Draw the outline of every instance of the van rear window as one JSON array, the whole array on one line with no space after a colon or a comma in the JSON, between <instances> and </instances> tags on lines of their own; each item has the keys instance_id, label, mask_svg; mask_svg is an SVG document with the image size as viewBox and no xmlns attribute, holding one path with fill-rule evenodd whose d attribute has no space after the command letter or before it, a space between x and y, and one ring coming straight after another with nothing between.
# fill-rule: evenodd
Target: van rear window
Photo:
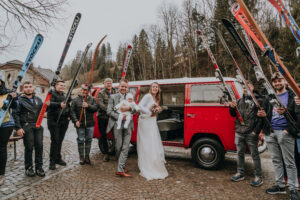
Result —
<instances>
[{"instance_id":1,"label":"van rear window","mask_svg":"<svg viewBox=\"0 0 300 200\"><path fill-rule=\"evenodd\" d=\"M217 84L202 84L200 85L192 85L191 88L191 100L190 98L191 103L220 103L220 99L222 98L223 94L222 90L222 86Z\"/></svg>"}]
</instances>

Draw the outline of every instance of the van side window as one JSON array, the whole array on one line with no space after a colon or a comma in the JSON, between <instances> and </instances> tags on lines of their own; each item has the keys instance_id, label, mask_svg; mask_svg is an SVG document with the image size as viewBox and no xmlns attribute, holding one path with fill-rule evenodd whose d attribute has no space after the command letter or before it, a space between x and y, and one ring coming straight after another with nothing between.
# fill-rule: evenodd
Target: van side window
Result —
<instances>
[{"instance_id":1,"label":"van side window","mask_svg":"<svg viewBox=\"0 0 300 200\"><path fill-rule=\"evenodd\" d=\"M177 85L165 85L161 86L162 93L161 102L162 105L178 105L176 106L182 105L182 106L184 105L185 95L185 85L183 84Z\"/></svg>"},{"instance_id":2,"label":"van side window","mask_svg":"<svg viewBox=\"0 0 300 200\"><path fill-rule=\"evenodd\" d=\"M191 88L191 100L190 98L191 103L219 103L221 98L223 95L222 89L221 91L222 86L217 84L203 84L201 85L192 85Z\"/></svg>"}]
</instances>

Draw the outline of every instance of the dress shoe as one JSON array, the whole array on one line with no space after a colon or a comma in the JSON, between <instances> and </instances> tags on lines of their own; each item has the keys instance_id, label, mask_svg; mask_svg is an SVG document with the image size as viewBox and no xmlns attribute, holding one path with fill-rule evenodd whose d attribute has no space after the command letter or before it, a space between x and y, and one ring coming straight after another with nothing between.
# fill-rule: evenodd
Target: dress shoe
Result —
<instances>
[{"instance_id":1,"label":"dress shoe","mask_svg":"<svg viewBox=\"0 0 300 200\"><path fill-rule=\"evenodd\" d=\"M46 176L45 175L45 173L42 167L38 167L40 168L36 168L36 175L42 177Z\"/></svg>"},{"instance_id":2,"label":"dress shoe","mask_svg":"<svg viewBox=\"0 0 300 200\"><path fill-rule=\"evenodd\" d=\"M65 161L61 160L57 161L56 160L56 164L63 166L66 166L67 164Z\"/></svg>"},{"instance_id":3,"label":"dress shoe","mask_svg":"<svg viewBox=\"0 0 300 200\"><path fill-rule=\"evenodd\" d=\"M55 163L50 163L49 168L49 170L55 170L56 168L56 167Z\"/></svg>"},{"instance_id":4,"label":"dress shoe","mask_svg":"<svg viewBox=\"0 0 300 200\"><path fill-rule=\"evenodd\" d=\"M5 180L5 176L4 175L0 175L0 186L3 185Z\"/></svg>"},{"instance_id":5,"label":"dress shoe","mask_svg":"<svg viewBox=\"0 0 300 200\"><path fill-rule=\"evenodd\" d=\"M131 177L131 175L127 173L123 172L116 172L116 176L123 177Z\"/></svg>"}]
</instances>

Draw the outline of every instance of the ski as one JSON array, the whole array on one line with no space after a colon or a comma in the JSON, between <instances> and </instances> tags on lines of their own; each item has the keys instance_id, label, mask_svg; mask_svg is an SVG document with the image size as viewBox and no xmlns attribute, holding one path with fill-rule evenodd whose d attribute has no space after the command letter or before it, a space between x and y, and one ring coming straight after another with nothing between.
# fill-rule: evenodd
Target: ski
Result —
<instances>
[{"instance_id":1,"label":"ski","mask_svg":"<svg viewBox=\"0 0 300 200\"><path fill-rule=\"evenodd\" d=\"M300 44L300 29L299 27L290 13L285 7L282 1L283 0L268 0L277 10L278 12L284 20L291 31L293 35L299 44Z\"/></svg>"},{"instance_id":2,"label":"ski","mask_svg":"<svg viewBox=\"0 0 300 200\"><path fill-rule=\"evenodd\" d=\"M96 61L96 56L97 58L99 48L104 39L108 36L106 34L99 42L96 47L93 58L92 65L89 76L88 85L88 93L86 94L89 94L92 87L92 85L94 69ZM82 107L80 115L79 122L81 122L83 114L85 111L86 110ZM87 102L87 95L85 95L84 100L84 102Z\"/></svg>"},{"instance_id":3,"label":"ski","mask_svg":"<svg viewBox=\"0 0 300 200\"><path fill-rule=\"evenodd\" d=\"M244 3L243 0L236 0L239 2L234 4L231 7L231 11L234 16L241 25L242 25L245 30L252 38L257 44L264 53L264 54L268 56L273 64L273 65L277 66L278 70L283 76L286 80L288 84L290 87L299 98L300 96L300 89L297 85L295 81L275 51L272 47L270 43L262 31L257 24L255 20Z\"/></svg>"},{"instance_id":4,"label":"ski","mask_svg":"<svg viewBox=\"0 0 300 200\"><path fill-rule=\"evenodd\" d=\"M16 92L22 80L30 66L31 63L37 53L43 42L43 37L41 34L37 34L32 45L30 50L25 61L20 70L15 81L13 82L13 86L12 91L15 92ZM2 108L1 106L0 115L0 127L6 114L9 109L12 102L12 99L9 94L6 99L7 100L4 100Z\"/></svg>"},{"instance_id":5,"label":"ski","mask_svg":"<svg viewBox=\"0 0 300 200\"><path fill-rule=\"evenodd\" d=\"M210 48L206 37L202 34L200 30L197 30L196 32L202 40L203 42L203 44L208 53L209 56L213 64L216 71L215 74L216 74L216 78L218 78L223 86L223 89L229 98L230 100L237 101L237 100L233 91L231 87L226 84L223 76L215 59ZM241 116L239 111L236 108L236 112L239 120L241 124L241 125L245 125L244 121Z\"/></svg>"},{"instance_id":6,"label":"ski","mask_svg":"<svg viewBox=\"0 0 300 200\"><path fill-rule=\"evenodd\" d=\"M128 45L125 58L123 70L121 78L124 79L126 75L130 59L132 52L132 46L130 45Z\"/></svg>"},{"instance_id":7,"label":"ski","mask_svg":"<svg viewBox=\"0 0 300 200\"><path fill-rule=\"evenodd\" d=\"M275 91L266 77L262 69L260 64L250 37L244 30L245 38L247 42L250 52L249 51L239 35L234 27L231 22L226 19L222 19L222 21L224 25L232 36L234 40L242 51L245 56L254 69L256 78L258 82L262 84L262 85L266 90L269 98L269 102L276 108L277 108L281 107L285 109L285 117L289 119L296 128L295 123L296 123L291 115L288 111L286 107L285 107L277 96Z\"/></svg>"},{"instance_id":8,"label":"ski","mask_svg":"<svg viewBox=\"0 0 300 200\"><path fill-rule=\"evenodd\" d=\"M263 110L262 106L261 106L253 92L250 88L243 74L243 73L240 68L231 52L221 33L218 29L215 29L216 32L220 40L226 51L229 55L233 61L234 65L236 68L237 75L237 79L241 82L242 82L248 93L251 97L256 106L261 110ZM268 120L266 116L265 119L269 126L271 126L271 124L269 120Z\"/></svg>"},{"instance_id":9,"label":"ski","mask_svg":"<svg viewBox=\"0 0 300 200\"><path fill-rule=\"evenodd\" d=\"M92 43L90 43L86 46L85 50L82 55L80 60L79 65L75 74L73 77L73 79L68 91L66 95L66 98L64 102L67 103L68 103L71 97L72 93L73 90L76 85L78 84L77 77L82 66L84 62L86 56L89 49L92 45ZM58 114L57 124L59 121L61 116L64 109L61 109L59 115Z\"/></svg>"},{"instance_id":10,"label":"ski","mask_svg":"<svg viewBox=\"0 0 300 200\"><path fill-rule=\"evenodd\" d=\"M52 93L55 89L56 88L54 88L59 77L64 61L65 58L69 49L70 45L72 41L78 26L81 18L81 14L79 13L77 13L73 21L67 40L60 59L59 62L58 66L55 72L55 75L52 80L50 85L50 89L48 92L41 110L36 123L36 127L40 127L45 113L47 109L47 105L46 102L50 101L50 100Z\"/></svg>"}]
</instances>

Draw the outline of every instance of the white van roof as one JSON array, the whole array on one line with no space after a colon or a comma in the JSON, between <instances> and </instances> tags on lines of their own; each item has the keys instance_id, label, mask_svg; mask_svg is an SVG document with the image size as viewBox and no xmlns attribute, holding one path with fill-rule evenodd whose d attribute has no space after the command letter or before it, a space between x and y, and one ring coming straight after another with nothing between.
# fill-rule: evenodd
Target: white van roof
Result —
<instances>
[{"instance_id":1,"label":"white van roof","mask_svg":"<svg viewBox=\"0 0 300 200\"><path fill-rule=\"evenodd\" d=\"M218 79L214 77L193 78L184 77L184 78L165 79L151 80L137 81L133 81L129 82L129 86L142 85L149 85L154 82L158 82L160 85L171 84L189 83L204 82L219 82L219 79ZM236 81L236 78L224 77L224 80L227 81ZM114 87L118 86L120 84L118 83L114 83L113 86ZM103 87L103 84L99 85L95 85L94 87Z\"/></svg>"}]
</instances>

